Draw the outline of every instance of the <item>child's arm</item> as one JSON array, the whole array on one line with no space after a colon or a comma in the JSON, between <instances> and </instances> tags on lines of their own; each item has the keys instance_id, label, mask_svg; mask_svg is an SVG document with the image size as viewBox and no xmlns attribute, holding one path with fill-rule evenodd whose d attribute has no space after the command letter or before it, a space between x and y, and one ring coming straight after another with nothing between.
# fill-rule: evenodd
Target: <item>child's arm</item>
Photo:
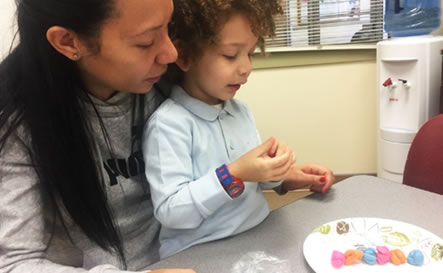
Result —
<instances>
[{"instance_id":1,"label":"child's arm","mask_svg":"<svg viewBox=\"0 0 443 273\"><path fill-rule=\"evenodd\" d=\"M183 113L175 113L171 115L161 115L154 113L145 129L143 147L143 151L146 168L146 174L150 187L155 216L163 226L173 229L192 229L198 227L204 219L209 217L225 204L232 201L221 185L216 175L215 168L198 178L194 178L192 155L193 136L192 131L192 121L187 120L185 116L177 117Z\"/></svg>"},{"instance_id":2,"label":"child's arm","mask_svg":"<svg viewBox=\"0 0 443 273\"><path fill-rule=\"evenodd\" d=\"M205 138L201 139L202 126L198 125L198 120L185 109L177 106L171 101L166 101L151 117L144 132L143 152L146 169L146 175L150 186L155 216L165 227L173 229L190 229L198 227L202 221L215 213L220 208L233 200L224 188L215 170L223 164L227 164L232 174L245 181L278 181L286 176L292 164L293 155L291 149L283 149L280 145L281 154L271 158L264 158L273 147L279 147L277 141L273 138L253 149L231 163L223 150L215 149L206 146L214 145L205 133ZM199 147L206 147L202 153Z\"/></svg>"},{"instance_id":3,"label":"child's arm","mask_svg":"<svg viewBox=\"0 0 443 273\"><path fill-rule=\"evenodd\" d=\"M154 114L145 130L143 149L146 168L146 173L150 186L155 216L165 227L175 229L192 229L198 227L202 221L215 213L218 209L232 200L223 187L216 174L216 166L198 178L194 178L194 169L192 157L193 131L187 121L179 118L175 115L170 117L161 117L160 123L158 115ZM271 138L261 145L253 149L229 165L239 177L246 181L278 181L285 177L292 164L291 159L293 158L292 151L289 149L282 154L268 159L263 157L275 143L275 139ZM208 154L208 160L216 155Z\"/></svg>"}]
</instances>

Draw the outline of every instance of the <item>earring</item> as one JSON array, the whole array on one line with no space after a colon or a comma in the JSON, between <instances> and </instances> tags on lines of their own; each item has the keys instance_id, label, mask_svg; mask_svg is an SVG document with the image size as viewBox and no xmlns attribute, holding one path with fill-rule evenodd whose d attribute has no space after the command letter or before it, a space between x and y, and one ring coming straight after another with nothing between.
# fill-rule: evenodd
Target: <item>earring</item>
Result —
<instances>
[{"instance_id":1,"label":"earring","mask_svg":"<svg viewBox=\"0 0 443 273\"><path fill-rule=\"evenodd\" d=\"M76 60L80 59L79 58L79 55L76 53L73 54L73 59Z\"/></svg>"}]
</instances>

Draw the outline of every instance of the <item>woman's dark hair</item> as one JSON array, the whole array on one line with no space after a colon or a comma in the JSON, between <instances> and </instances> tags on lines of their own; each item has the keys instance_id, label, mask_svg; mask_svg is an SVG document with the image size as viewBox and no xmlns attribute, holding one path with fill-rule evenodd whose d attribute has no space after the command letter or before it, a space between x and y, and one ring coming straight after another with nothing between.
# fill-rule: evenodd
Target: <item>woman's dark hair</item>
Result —
<instances>
[{"instance_id":1,"label":"woman's dark hair","mask_svg":"<svg viewBox=\"0 0 443 273\"><path fill-rule=\"evenodd\" d=\"M19 127L23 127L30 144L29 150L33 166L56 208L56 200L61 200L64 208L56 209L57 213L65 209L76 223L92 241L107 251L115 252L126 267L120 234L114 222L103 185L103 179L96 156L96 150L84 103L89 98L82 83L76 64L55 50L46 39L46 32L52 26L61 26L74 32L98 52L100 48L99 40L102 26L108 19L114 16L114 0L16 0L19 43L0 65L0 151L4 148L9 137L16 132Z\"/></svg>"}]
</instances>

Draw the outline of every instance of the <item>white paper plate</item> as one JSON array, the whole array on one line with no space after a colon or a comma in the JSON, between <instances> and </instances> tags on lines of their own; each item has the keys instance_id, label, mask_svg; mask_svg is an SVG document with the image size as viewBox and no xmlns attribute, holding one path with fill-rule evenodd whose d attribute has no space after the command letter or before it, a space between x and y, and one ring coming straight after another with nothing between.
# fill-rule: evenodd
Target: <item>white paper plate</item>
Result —
<instances>
[{"instance_id":1,"label":"white paper plate","mask_svg":"<svg viewBox=\"0 0 443 273\"><path fill-rule=\"evenodd\" d=\"M305 240L303 247L304 256L307 262L316 273L339 272L408 272L443 272L443 240L434 234L417 226L397 221L377 218L346 218L327 223L315 229ZM397 266L391 263L370 265L360 261L348 266L344 265L338 269L334 268L331 264L331 258L333 250L337 250L343 253L350 249L356 249L360 247L375 247L378 246L387 246L390 250L397 249L401 249L407 258L409 252L415 249L421 250L425 257L424 265L420 266L412 266L407 263Z\"/></svg>"}]
</instances>

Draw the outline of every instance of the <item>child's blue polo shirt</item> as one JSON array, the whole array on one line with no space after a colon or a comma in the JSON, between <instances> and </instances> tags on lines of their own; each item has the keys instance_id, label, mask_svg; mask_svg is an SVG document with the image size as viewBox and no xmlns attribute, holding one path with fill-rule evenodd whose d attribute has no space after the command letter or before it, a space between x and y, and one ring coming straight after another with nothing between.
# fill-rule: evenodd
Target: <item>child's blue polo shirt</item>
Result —
<instances>
[{"instance_id":1,"label":"child's blue polo shirt","mask_svg":"<svg viewBox=\"0 0 443 273\"><path fill-rule=\"evenodd\" d=\"M225 102L223 109L209 105L188 95L180 86L174 86L170 97L153 114L145 127L143 149L147 177L150 185L155 216L162 224L160 236L160 256L164 258L196 244L215 240L243 232L257 225L264 220L269 213L269 208L262 192L262 188L275 188L280 183L267 183L245 182L245 190L239 197L232 199L224 190L215 173L217 167L232 162L261 143L252 114L245 104L235 99Z\"/></svg>"}]
</instances>

